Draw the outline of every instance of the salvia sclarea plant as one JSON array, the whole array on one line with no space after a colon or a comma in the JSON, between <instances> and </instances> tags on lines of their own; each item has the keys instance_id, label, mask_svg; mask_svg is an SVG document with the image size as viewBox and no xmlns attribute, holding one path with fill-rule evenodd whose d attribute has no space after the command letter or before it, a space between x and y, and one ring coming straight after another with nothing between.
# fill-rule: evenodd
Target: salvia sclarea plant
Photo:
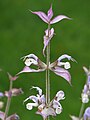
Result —
<instances>
[{"instance_id":1,"label":"salvia sclarea plant","mask_svg":"<svg viewBox=\"0 0 90 120\"><path fill-rule=\"evenodd\" d=\"M10 84L9 86L9 90L7 91L1 92L0 90L0 98L1 100L4 96L5 97L7 98L7 102L5 107L5 111L3 112L4 111L0 111L0 119L3 120L18 120L21 118L15 113L11 115L8 115L10 107L12 97L17 96L23 93L22 89L20 88L13 88L13 82L17 80L18 76L13 76L9 74L11 73L7 73L8 75L9 80ZM3 100L1 101L0 99L0 109L2 109L4 107L4 103Z\"/></svg>"},{"instance_id":2,"label":"salvia sclarea plant","mask_svg":"<svg viewBox=\"0 0 90 120\"><path fill-rule=\"evenodd\" d=\"M69 55L67 54L62 55L55 60L54 62L50 63L50 42L53 37L55 33L54 28L51 27L51 25L60 21L64 19L68 19L68 20L72 19L64 15L59 15L53 18L53 14L52 5L51 5L49 10L48 10L47 14L41 11L37 11L33 12L33 11L30 12L38 16L43 21L47 24L48 27L47 28L45 31L45 34L43 38L44 43L43 52L42 52L45 58L46 56L46 63L45 63L39 59L39 57L32 53L25 56L21 58L24 61L25 65L23 69L18 73L16 74L18 75L22 73L42 72L45 71L46 71L46 95L44 94L43 93L41 88L37 86L32 86L31 90L32 89L37 89L35 90L39 93L35 96L36 95L32 95L25 99L24 102L24 103L27 102L29 103L26 103L26 107L28 110L32 110L35 107L37 107L37 111L36 114L38 114L42 116L43 120L48 120L50 119L49 116L56 116L56 115L61 113L63 109L61 103L60 105L60 101L65 99L65 95L64 91L60 90L58 91L52 100L50 100L50 71L54 72L57 75L64 78L71 86L71 76L68 70L71 66L69 61L77 62L76 61L76 60ZM33 65L37 67L36 69L32 68L32 64ZM67 59L67 61L65 62L61 61L65 59ZM33 102L28 102L31 101Z\"/></svg>"},{"instance_id":3,"label":"salvia sclarea plant","mask_svg":"<svg viewBox=\"0 0 90 120\"><path fill-rule=\"evenodd\" d=\"M21 58L24 62L25 63L25 67L18 73L13 77L8 73L9 78L10 82L10 86L9 90L4 92L0 92L0 99L3 97L7 97L7 102L5 110L5 112L1 111L0 112L0 119L3 120L18 120L19 118L19 117L16 113L11 115L8 115L8 114L10 107L11 99L13 96L17 96L23 93L22 89L20 88L13 88L13 81L17 81L16 80L21 73L43 72L44 70L46 73L46 94L43 94L41 87L36 86L32 86L31 90L32 89L34 89L38 92L37 95L32 95L28 97L24 100L24 104L26 101L26 107L28 110L32 110L34 107L38 107L37 108L36 114L38 114L42 116L43 120L48 120L51 118L48 116L52 116L54 117L62 112L63 108L60 102L61 101L65 99L65 95L64 91L60 90L59 90L51 101L50 96L50 71L54 72L57 75L63 78L71 85L71 76L68 70L71 66L69 61L77 62L76 61L76 60L69 55L67 54L62 55L55 60L54 62L50 63L50 42L53 37L55 33L54 28L51 27L51 25L60 21L64 19L68 19L68 20L72 19L64 15L59 15L54 18L53 19L53 15L52 4L50 8L47 13L47 14L41 11L37 11L33 12L33 11L30 12L36 15L40 17L39 18L46 23L48 27L47 28L45 31L45 34L43 38L44 42L43 53L44 57L46 57L46 61L45 63L40 60L39 57L32 53ZM74 120L90 120L90 107L87 107L84 111L85 104L87 104L89 102L90 98L90 70L89 70L85 67L83 67L84 70L87 76L87 80L82 91L81 95L82 105L80 111L79 117L73 116L75 115L70 115L71 119ZM0 110L3 106L3 103L4 102L0 101ZM33 65L37 67L36 69L32 68L31 65ZM63 62L62 60L67 58L67 62ZM28 101L32 101L33 102L28 102Z\"/></svg>"}]
</instances>

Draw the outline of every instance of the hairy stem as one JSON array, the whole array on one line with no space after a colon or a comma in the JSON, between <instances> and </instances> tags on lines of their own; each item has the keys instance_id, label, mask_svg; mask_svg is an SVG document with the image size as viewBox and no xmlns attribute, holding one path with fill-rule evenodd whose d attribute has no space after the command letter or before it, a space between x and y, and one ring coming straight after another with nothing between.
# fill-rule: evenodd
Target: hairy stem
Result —
<instances>
[{"instance_id":1,"label":"hairy stem","mask_svg":"<svg viewBox=\"0 0 90 120\"><path fill-rule=\"evenodd\" d=\"M46 62L47 66L46 75L46 101L47 107L50 102L50 72L48 68L50 63L50 42L47 47L47 51ZM49 26L48 24L48 38L49 36L50 24ZM48 118L45 120L49 120L49 116Z\"/></svg>"},{"instance_id":2,"label":"hairy stem","mask_svg":"<svg viewBox=\"0 0 90 120\"><path fill-rule=\"evenodd\" d=\"M7 100L7 102L5 112L4 120L6 120L6 119L8 115L9 110L11 101L11 95L10 95ZM13 84L13 82L14 81L10 80L10 85L9 92L11 92Z\"/></svg>"}]
</instances>

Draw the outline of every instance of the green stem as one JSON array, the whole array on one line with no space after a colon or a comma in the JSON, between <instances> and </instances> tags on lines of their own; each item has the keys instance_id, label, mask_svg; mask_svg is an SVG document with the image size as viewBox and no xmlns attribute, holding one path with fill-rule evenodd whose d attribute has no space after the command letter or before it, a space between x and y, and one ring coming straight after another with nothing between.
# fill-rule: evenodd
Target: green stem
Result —
<instances>
[{"instance_id":1,"label":"green stem","mask_svg":"<svg viewBox=\"0 0 90 120\"><path fill-rule=\"evenodd\" d=\"M82 118L85 105L85 103L82 103L79 115L79 120Z\"/></svg>"},{"instance_id":2,"label":"green stem","mask_svg":"<svg viewBox=\"0 0 90 120\"><path fill-rule=\"evenodd\" d=\"M4 120L6 120L6 119L8 115L9 110L11 101L11 96L9 96L7 100L7 102L5 112ZM13 82L14 81L10 80L10 85L9 92L12 90Z\"/></svg>"},{"instance_id":3,"label":"green stem","mask_svg":"<svg viewBox=\"0 0 90 120\"><path fill-rule=\"evenodd\" d=\"M50 42L47 47L47 51L46 62L47 66L46 75L46 101L47 107L50 102L50 72L48 68L50 63ZM50 24L49 26L48 24L48 38L49 36ZM49 120L49 116L48 118L45 120Z\"/></svg>"}]
</instances>

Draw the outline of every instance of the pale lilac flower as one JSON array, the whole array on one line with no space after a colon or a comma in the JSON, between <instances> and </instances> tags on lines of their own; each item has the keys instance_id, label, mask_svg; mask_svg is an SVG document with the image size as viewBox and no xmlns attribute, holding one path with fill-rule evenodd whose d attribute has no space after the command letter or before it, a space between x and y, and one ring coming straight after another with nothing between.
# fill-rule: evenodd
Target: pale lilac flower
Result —
<instances>
[{"instance_id":1,"label":"pale lilac flower","mask_svg":"<svg viewBox=\"0 0 90 120\"><path fill-rule=\"evenodd\" d=\"M26 66L24 67L22 71L20 71L17 75L24 72L41 72L45 70L46 68L46 64L41 61L37 56L33 54L28 54L30 55L27 55L21 58L21 60L22 58ZM38 66L37 67L37 69L33 69L29 67L32 65Z\"/></svg>"},{"instance_id":2,"label":"pale lilac flower","mask_svg":"<svg viewBox=\"0 0 90 120\"><path fill-rule=\"evenodd\" d=\"M34 103L30 103L26 104L26 108L29 110L30 110L34 107L36 107L40 104L44 105L45 107L45 98L43 94L42 95L42 91L39 87L35 87L33 86L32 88L36 89L38 92L37 96L31 95L33 96L30 96L26 99L23 101L26 102L28 100L32 100L33 102Z\"/></svg>"},{"instance_id":3,"label":"pale lilac flower","mask_svg":"<svg viewBox=\"0 0 90 120\"><path fill-rule=\"evenodd\" d=\"M84 120L90 120L90 107L86 108L84 115Z\"/></svg>"},{"instance_id":4,"label":"pale lilac flower","mask_svg":"<svg viewBox=\"0 0 90 120\"><path fill-rule=\"evenodd\" d=\"M70 18L64 15L59 15L52 19L53 15L52 4L50 8L47 13L46 15L44 12L40 11L34 11L36 12L31 11L32 13L38 15L45 23L49 24L53 24L58 22L62 20L63 19L70 19Z\"/></svg>"},{"instance_id":5,"label":"pale lilac flower","mask_svg":"<svg viewBox=\"0 0 90 120\"><path fill-rule=\"evenodd\" d=\"M84 70L87 76L87 80L85 86L84 84L84 88L81 95L82 99L83 104L84 103L88 103L89 102L90 94L90 70L89 70L85 67L83 67Z\"/></svg>"},{"instance_id":6,"label":"pale lilac flower","mask_svg":"<svg viewBox=\"0 0 90 120\"><path fill-rule=\"evenodd\" d=\"M43 54L45 57L45 53L44 53L47 46L52 38L54 34L54 28L51 28L51 30L47 30L49 29L45 30L44 41L44 43Z\"/></svg>"},{"instance_id":7,"label":"pale lilac flower","mask_svg":"<svg viewBox=\"0 0 90 120\"><path fill-rule=\"evenodd\" d=\"M70 83L71 83L71 76L69 72L68 71L69 67L70 69L71 67L69 62L62 62L63 58L64 60L65 58L74 62L75 60L70 56L66 54L65 54L61 56L54 62L50 64L49 64L48 68L47 65L45 63L40 60L37 56L33 54L30 54L28 55L24 57L23 57L25 65L26 65L23 70L18 73L17 75L21 73L28 72L41 72L47 70L45 69L49 69L59 76L63 77L65 79ZM32 69L31 66L32 64L38 67L36 68L38 69Z\"/></svg>"},{"instance_id":8,"label":"pale lilac flower","mask_svg":"<svg viewBox=\"0 0 90 120\"><path fill-rule=\"evenodd\" d=\"M74 59L70 56L66 54L65 54L61 56L60 56L56 61L50 64L50 70L54 72L56 74L64 78L65 79L71 84L71 76L69 72L68 71L69 67L70 69L71 67L69 62L61 62L64 58L65 60L65 58L74 62L76 62L75 59ZM63 68L62 69L62 67L63 67Z\"/></svg>"},{"instance_id":9,"label":"pale lilac flower","mask_svg":"<svg viewBox=\"0 0 90 120\"><path fill-rule=\"evenodd\" d=\"M62 91L58 91L56 95L52 101L51 101L47 106L46 101L44 94L42 94L42 90L38 87L34 87L34 86L31 88L35 88L38 92L38 93L35 97L34 95L30 96L23 101L26 102L28 100L32 100L33 102L32 103L28 103L27 102L26 107L28 110L32 110L34 106L35 107L38 107L38 112L37 110L36 114L40 114L45 120L48 116L56 116L56 114L60 114L62 111L62 107L60 103L58 102L61 100L65 99L64 94L64 92Z\"/></svg>"}]
</instances>

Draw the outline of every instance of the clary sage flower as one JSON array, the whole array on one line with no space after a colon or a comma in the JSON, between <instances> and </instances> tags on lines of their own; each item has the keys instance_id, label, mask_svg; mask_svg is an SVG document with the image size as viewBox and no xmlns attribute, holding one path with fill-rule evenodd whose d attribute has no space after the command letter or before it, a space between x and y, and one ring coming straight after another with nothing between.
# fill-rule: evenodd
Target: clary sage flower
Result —
<instances>
[{"instance_id":1,"label":"clary sage flower","mask_svg":"<svg viewBox=\"0 0 90 120\"><path fill-rule=\"evenodd\" d=\"M84 115L84 120L90 120L90 107L86 108Z\"/></svg>"},{"instance_id":2,"label":"clary sage flower","mask_svg":"<svg viewBox=\"0 0 90 120\"><path fill-rule=\"evenodd\" d=\"M70 67L71 69L70 63L68 62L62 62L63 58L64 60L65 58L74 62L75 60L70 56L66 54L65 54L61 56L54 62L48 65L50 66L48 66L43 62L35 55L33 54L28 54L30 55L27 55L23 57L22 57L25 64L26 65L22 71L20 71L17 75L21 73L28 72L41 72L47 70L45 69L50 69L52 71L57 75L62 77L68 81L70 84L71 82L71 76L68 70ZM33 65L37 66L37 69L33 69L32 70L31 65Z\"/></svg>"},{"instance_id":3,"label":"clary sage flower","mask_svg":"<svg viewBox=\"0 0 90 120\"><path fill-rule=\"evenodd\" d=\"M85 86L84 84L84 88L81 95L82 99L83 104L84 103L88 103L89 102L90 94L90 70L89 70L85 67L83 67L84 70L87 76L87 80Z\"/></svg>"},{"instance_id":4,"label":"clary sage flower","mask_svg":"<svg viewBox=\"0 0 90 120\"><path fill-rule=\"evenodd\" d=\"M59 15L52 19L53 15L52 4L49 10L48 9L47 16L44 12L40 11L34 11L36 12L31 11L32 13L38 15L45 23L49 24L53 24L58 22L62 20L63 19L70 19L70 18L64 15Z\"/></svg>"},{"instance_id":5,"label":"clary sage flower","mask_svg":"<svg viewBox=\"0 0 90 120\"><path fill-rule=\"evenodd\" d=\"M38 93L35 97L34 95L30 96L23 101L25 102L29 100L30 100L34 101L31 103L31 102L26 104L26 108L29 110L32 110L34 106L35 107L38 107L38 112L37 110L36 114L40 114L45 120L48 116L56 116L56 114L60 114L62 111L62 107L60 103L59 102L60 100L64 100L65 99L64 94L64 92L62 90L58 91L53 100L47 105L46 103L46 99L44 94L42 94L42 89L38 88L40 87L33 87L35 86L31 87L35 89L39 92Z\"/></svg>"}]
</instances>

